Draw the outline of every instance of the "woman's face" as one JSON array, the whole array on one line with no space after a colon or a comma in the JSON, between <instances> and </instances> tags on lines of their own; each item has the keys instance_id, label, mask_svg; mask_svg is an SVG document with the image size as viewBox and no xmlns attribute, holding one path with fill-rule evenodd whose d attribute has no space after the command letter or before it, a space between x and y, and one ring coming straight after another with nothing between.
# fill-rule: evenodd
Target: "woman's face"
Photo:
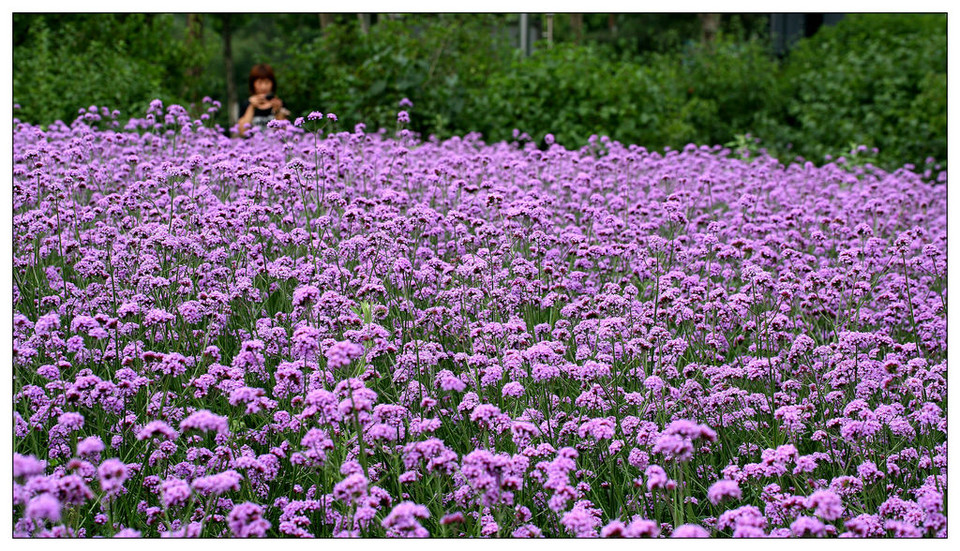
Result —
<instances>
[{"instance_id":1,"label":"woman's face","mask_svg":"<svg viewBox=\"0 0 960 551\"><path fill-rule=\"evenodd\" d=\"M273 90L273 85L270 79L264 78L259 78L254 81L254 92L257 94L270 94Z\"/></svg>"}]
</instances>

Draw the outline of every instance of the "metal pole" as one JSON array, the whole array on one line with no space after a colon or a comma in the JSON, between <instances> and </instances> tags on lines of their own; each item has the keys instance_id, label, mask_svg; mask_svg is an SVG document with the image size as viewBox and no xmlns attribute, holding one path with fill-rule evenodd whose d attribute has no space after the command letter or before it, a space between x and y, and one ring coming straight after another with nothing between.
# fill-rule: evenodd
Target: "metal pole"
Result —
<instances>
[{"instance_id":1,"label":"metal pole","mask_svg":"<svg viewBox=\"0 0 960 551\"><path fill-rule=\"evenodd\" d=\"M519 31L520 35L520 47L526 57L530 55L529 32L529 15L521 12L520 17Z\"/></svg>"},{"instance_id":2,"label":"metal pole","mask_svg":"<svg viewBox=\"0 0 960 551\"><path fill-rule=\"evenodd\" d=\"M547 42L549 47L552 47L553 41L553 14L546 14L546 36Z\"/></svg>"}]
</instances>

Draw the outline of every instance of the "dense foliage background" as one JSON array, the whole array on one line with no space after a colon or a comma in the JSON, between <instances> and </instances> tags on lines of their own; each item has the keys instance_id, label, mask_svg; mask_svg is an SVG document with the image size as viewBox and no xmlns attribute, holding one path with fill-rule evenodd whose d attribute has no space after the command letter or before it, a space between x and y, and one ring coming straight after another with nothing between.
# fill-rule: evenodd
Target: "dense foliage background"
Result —
<instances>
[{"instance_id":1,"label":"dense foliage background","mask_svg":"<svg viewBox=\"0 0 960 551\"><path fill-rule=\"evenodd\" d=\"M16 14L14 20L14 99L20 120L43 124L73 120L79 108L94 104L119 109L124 116L141 116L152 98L201 109L201 97L208 96L226 103L225 34L232 38L232 74L241 103L246 96L246 73L253 64L264 61L276 67L280 94L296 115L316 110L336 113L346 129L359 122L393 129L398 101L405 97L413 101L411 129L440 137L479 131L487 142L512 139L514 127L540 141L551 132L561 144L576 148L596 134L652 148L681 147L688 143L764 147L785 162L797 155L819 162L827 155L840 156L860 144L880 150L873 162L888 167L946 159L946 15L852 15L798 42L783 59L771 54L767 14L724 15L718 36L703 42L696 14L586 14L576 34L568 16L556 16L552 45L540 40L529 58L516 48L516 15L440 15L372 16L365 30L355 14L335 14L322 26L317 14L204 15ZM222 109L219 122L229 127L228 110Z\"/></svg>"}]
</instances>

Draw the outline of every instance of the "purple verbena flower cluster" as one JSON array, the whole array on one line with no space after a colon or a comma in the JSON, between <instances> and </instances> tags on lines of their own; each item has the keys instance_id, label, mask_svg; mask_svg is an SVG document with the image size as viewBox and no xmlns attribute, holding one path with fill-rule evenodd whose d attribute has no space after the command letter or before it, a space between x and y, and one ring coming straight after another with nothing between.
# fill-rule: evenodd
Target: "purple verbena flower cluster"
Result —
<instances>
[{"instance_id":1,"label":"purple verbena flower cluster","mask_svg":"<svg viewBox=\"0 0 960 551\"><path fill-rule=\"evenodd\" d=\"M18 537L717 537L945 537L946 527L946 188L909 170L740 158L717 146L659 152L595 137L579 150L519 141L485 144L478 135L421 140L407 129L413 103L402 101L397 132L337 131L337 116L316 112L294 124L281 122L245 140L230 140L180 107L153 102L147 115L121 128L113 113L42 128L14 121L13 200L14 535Z\"/></svg>"}]
</instances>

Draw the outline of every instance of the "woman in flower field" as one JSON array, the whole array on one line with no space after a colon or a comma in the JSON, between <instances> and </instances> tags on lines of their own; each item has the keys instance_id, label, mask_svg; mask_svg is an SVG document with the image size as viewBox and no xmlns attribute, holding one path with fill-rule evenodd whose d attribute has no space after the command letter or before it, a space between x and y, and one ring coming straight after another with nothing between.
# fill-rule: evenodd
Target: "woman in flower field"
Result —
<instances>
[{"instance_id":1,"label":"woman in flower field","mask_svg":"<svg viewBox=\"0 0 960 551\"><path fill-rule=\"evenodd\" d=\"M242 114L237 123L238 132L240 136L246 136L251 127L256 127L263 131L271 120L285 120L290 116L290 111L284 107L283 101L276 94L276 78L270 64L258 64L253 67L248 78L248 84L251 95L245 103L240 107Z\"/></svg>"},{"instance_id":2,"label":"woman in flower field","mask_svg":"<svg viewBox=\"0 0 960 551\"><path fill-rule=\"evenodd\" d=\"M41 128L15 120L13 184L14 535L24 537L937 537L946 536L946 189L905 167L890 173L868 164L781 162L765 155L743 158L719 147L693 146L663 153L596 137L578 151L553 144L543 151L525 139L487 145L477 135L422 141L403 128L411 114L402 112L397 133L340 130L332 113L273 123L247 140L231 140L181 108L154 103L145 117L121 124L115 112L92 106L71 124Z\"/></svg>"}]
</instances>

